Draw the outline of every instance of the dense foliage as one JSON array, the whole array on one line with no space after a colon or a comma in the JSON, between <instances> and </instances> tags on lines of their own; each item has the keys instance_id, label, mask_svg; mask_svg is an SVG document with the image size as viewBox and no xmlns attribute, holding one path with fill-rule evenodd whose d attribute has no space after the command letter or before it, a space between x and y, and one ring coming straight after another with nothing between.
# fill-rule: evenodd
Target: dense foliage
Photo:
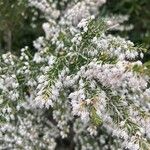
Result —
<instances>
[{"instance_id":1,"label":"dense foliage","mask_svg":"<svg viewBox=\"0 0 150 150\"><path fill-rule=\"evenodd\" d=\"M27 150L41 149L52 150L57 149L80 150L121 150L125 149L134 150L149 150L150 146L150 73L150 67L149 63L141 63L144 56L145 49L136 46L130 41L120 37L108 34L116 26L111 18L98 18L99 8L106 2L103 0L85 0L67 1L67 7L65 0L61 2L61 5L51 0L29 0L29 7L39 9L45 18L45 22L42 26L46 36L41 36L34 41L33 44L37 51L32 57L29 47L22 48L20 56L16 56L9 52L0 56L0 149Z\"/></svg>"},{"instance_id":2,"label":"dense foliage","mask_svg":"<svg viewBox=\"0 0 150 150\"><path fill-rule=\"evenodd\" d=\"M111 31L111 34L116 34L129 39L138 45L140 45L148 49L147 53L146 53L143 61L147 61L150 60L150 19L150 1L148 0L107 0L107 3L104 5L102 11L101 9L101 14L106 15L112 15L114 16L123 15L127 16L128 19L126 20L121 24L124 26L117 30Z\"/></svg>"},{"instance_id":3,"label":"dense foliage","mask_svg":"<svg viewBox=\"0 0 150 150\"><path fill-rule=\"evenodd\" d=\"M150 25L149 27L150 21L150 1L148 0L121 0L123 1L117 0L107 0L107 2L104 7L105 7L105 14L111 14L116 15L121 14L130 16L128 18L124 24L129 25L133 25L133 29L132 27L131 30L123 30L121 34L123 36L127 36L133 41L136 43L142 44L149 48L150 36Z\"/></svg>"},{"instance_id":4,"label":"dense foliage","mask_svg":"<svg viewBox=\"0 0 150 150\"><path fill-rule=\"evenodd\" d=\"M36 39L39 35L43 36L43 33L41 29L41 24L46 20L43 18L43 14L36 9L32 8L29 8L28 5L27 0L12 0L14 1L8 0L1 0L0 3L0 21L1 19L0 26L0 50L4 52L11 49L12 52L18 53L20 48L21 48L27 45L31 48L33 49L32 45L32 41ZM111 34L118 34L122 36L123 37L128 38L135 43L139 45L139 44L149 49L150 35L150 30L149 26L150 22L149 16L150 18L150 1L148 0L107 0L105 4L100 8L100 11L99 16L112 16L116 18L116 17L121 15L122 16L117 19L121 20L123 14L126 18L124 22L122 22L123 27L117 28L120 30L111 31ZM71 0L60 1L58 0L53 0L56 6L59 10L63 10L68 6L71 1ZM9 48L8 41L8 30L12 31L11 32L11 48ZM149 52L145 55L145 60L146 62L149 58Z\"/></svg>"}]
</instances>

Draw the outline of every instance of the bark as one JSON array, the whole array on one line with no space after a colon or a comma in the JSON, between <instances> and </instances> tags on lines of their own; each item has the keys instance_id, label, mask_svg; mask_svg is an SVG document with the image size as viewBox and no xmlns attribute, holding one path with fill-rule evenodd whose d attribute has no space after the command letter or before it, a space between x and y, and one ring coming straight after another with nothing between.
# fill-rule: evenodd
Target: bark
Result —
<instances>
[{"instance_id":1,"label":"bark","mask_svg":"<svg viewBox=\"0 0 150 150\"><path fill-rule=\"evenodd\" d=\"M5 48L7 51L11 51L12 45L12 34L11 30L7 29L8 30L4 31L4 36Z\"/></svg>"}]
</instances>

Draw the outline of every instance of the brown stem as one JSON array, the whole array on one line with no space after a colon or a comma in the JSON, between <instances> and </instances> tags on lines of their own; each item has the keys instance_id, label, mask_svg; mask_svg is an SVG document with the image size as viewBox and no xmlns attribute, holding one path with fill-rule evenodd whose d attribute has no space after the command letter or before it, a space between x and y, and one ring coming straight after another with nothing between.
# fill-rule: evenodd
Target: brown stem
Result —
<instances>
[{"instance_id":1,"label":"brown stem","mask_svg":"<svg viewBox=\"0 0 150 150\"><path fill-rule=\"evenodd\" d=\"M5 49L9 51L11 51L12 43L12 35L11 30L7 29L8 30L4 31L4 39L6 46L5 44Z\"/></svg>"}]
</instances>

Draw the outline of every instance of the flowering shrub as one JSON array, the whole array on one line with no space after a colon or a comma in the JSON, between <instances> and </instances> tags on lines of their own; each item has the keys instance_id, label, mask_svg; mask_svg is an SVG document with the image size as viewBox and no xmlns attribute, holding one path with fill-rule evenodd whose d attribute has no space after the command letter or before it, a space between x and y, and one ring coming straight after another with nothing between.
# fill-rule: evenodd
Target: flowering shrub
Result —
<instances>
[{"instance_id":1,"label":"flowering shrub","mask_svg":"<svg viewBox=\"0 0 150 150\"><path fill-rule=\"evenodd\" d=\"M43 24L43 28L45 32L45 37L39 37L33 44L38 51L31 57L27 47L21 49L21 54L19 58L10 53L4 54L0 57L0 121L0 149L25 149L29 150L38 149L67 149L86 150L113 149L148 150L150 146L150 98L149 75L149 66L140 61L143 57L143 50L134 46L132 42L119 37L115 37L111 35L107 35L107 30L112 27L103 19L98 19L96 16L98 7L105 1L97 0L91 2L87 0L79 2L75 4L71 3L64 11L57 11L51 17L50 13L56 10L51 11L51 5L44 0L40 2L30 0L30 4L38 6L44 12L48 22Z\"/></svg>"},{"instance_id":2,"label":"flowering shrub","mask_svg":"<svg viewBox=\"0 0 150 150\"><path fill-rule=\"evenodd\" d=\"M107 1L103 7L104 7L104 12L106 15L112 13L113 15L124 14L128 15L128 20L127 20L123 23L125 26L124 30L121 26L121 33L120 31L116 34L119 34L124 37L128 36L128 38L132 40L137 44L137 43L141 44L149 49L150 33L150 27L147 25L150 24L150 20L146 18L149 18L149 11L147 11L149 7L149 1L147 0L138 1L138 0L133 1L123 0L125 1L115 0L107 0ZM131 30L128 30L129 29Z\"/></svg>"}]
</instances>

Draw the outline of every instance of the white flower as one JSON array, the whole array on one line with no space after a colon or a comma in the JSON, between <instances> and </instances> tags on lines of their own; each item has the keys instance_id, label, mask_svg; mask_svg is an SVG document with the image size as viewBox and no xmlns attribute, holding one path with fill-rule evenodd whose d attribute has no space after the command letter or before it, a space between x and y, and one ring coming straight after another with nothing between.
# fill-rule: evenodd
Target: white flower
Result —
<instances>
[{"instance_id":1,"label":"white flower","mask_svg":"<svg viewBox=\"0 0 150 150\"><path fill-rule=\"evenodd\" d=\"M79 22L78 27L80 28L84 28L88 25L86 24L88 23L86 19L83 19Z\"/></svg>"},{"instance_id":2,"label":"white flower","mask_svg":"<svg viewBox=\"0 0 150 150\"><path fill-rule=\"evenodd\" d=\"M91 135L96 135L97 134L96 127L97 126L89 126L87 129L88 133L89 131Z\"/></svg>"},{"instance_id":3,"label":"white flower","mask_svg":"<svg viewBox=\"0 0 150 150\"><path fill-rule=\"evenodd\" d=\"M54 64L55 60L54 56L50 56L48 59L48 65L51 66Z\"/></svg>"},{"instance_id":4,"label":"white flower","mask_svg":"<svg viewBox=\"0 0 150 150\"><path fill-rule=\"evenodd\" d=\"M48 23L43 23L43 25L42 26L46 36L46 39L49 39L50 35L50 24Z\"/></svg>"},{"instance_id":5,"label":"white flower","mask_svg":"<svg viewBox=\"0 0 150 150\"><path fill-rule=\"evenodd\" d=\"M82 111L81 114L81 120L85 123L87 123L89 120L89 112L86 111Z\"/></svg>"},{"instance_id":6,"label":"white flower","mask_svg":"<svg viewBox=\"0 0 150 150\"><path fill-rule=\"evenodd\" d=\"M35 53L33 60L34 61L37 63L38 63L42 62L42 59L39 53Z\"/></svg>"},{"instance_id":7,"label":"white flower","mask_svg":"<svg viewBox=\"0 0 150 150\"><path fill-rule=\"evenodd\" d=\"M45 81L46 77L43 75L40 76L36 79L38 79L38 83L43 83Z\"/></svg>"}]
</instances>

